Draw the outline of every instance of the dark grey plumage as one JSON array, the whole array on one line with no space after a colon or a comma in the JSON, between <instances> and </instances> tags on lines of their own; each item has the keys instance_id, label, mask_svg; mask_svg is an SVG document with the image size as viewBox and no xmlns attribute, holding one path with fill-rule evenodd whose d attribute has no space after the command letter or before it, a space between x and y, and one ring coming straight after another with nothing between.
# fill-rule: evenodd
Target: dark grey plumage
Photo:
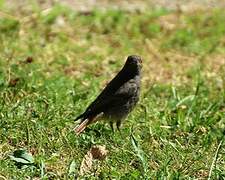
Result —
<instances>
[{"instance_id":1,"label":"dark grey plumage","mask_svg":"<svg viewBox=\"0 0 225 180\"><path fill-rule=\"evenodd\" d=\"M124 66L121 70L109 83L103 90L100 94L87 108L85 112L78 116L75 120L81 119L80 123L75 129L75 133L79 134L90 124L96 121L96 117L102 113L104 118L108 119L112 128L113 128L113 122L117 122L116 123L118 130L123 119L125 119L129 113L132 111L139 99L141 79L141 69L142 65L141 56L132 55L128 57Z\"/></svg>"}]
</instances>

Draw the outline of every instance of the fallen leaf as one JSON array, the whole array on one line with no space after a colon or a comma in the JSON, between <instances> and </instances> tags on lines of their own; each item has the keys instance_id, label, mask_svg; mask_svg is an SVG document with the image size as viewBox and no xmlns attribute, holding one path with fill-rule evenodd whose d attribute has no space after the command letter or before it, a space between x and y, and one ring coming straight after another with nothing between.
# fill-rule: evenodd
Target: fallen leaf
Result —
<instances>
[{"instance_id":1,"label":"fallen leaf","mask_svg":"<svg viewBox=\"0 0 225 180\"><path fill-rule=\"evenodd\" d=\"M90 151L91 151L91 153L94 159L102 160L105 159L108 153L108 151L107 151L105 146L97 145L95 146L93 146Z\"/></svg>"},{"instance_id":2,"label":"fallen leaf","mask_svg":"<svg viewBox=\"0 0 225 180\"><path fill-rule=\"evenodd\" d=\"M80 172L81 177L82 176L87 173L91 171L92 167L93 156L92 155L90 151L88 151L86 155L84 157L81 164L79 174Z\"/></svg>"},{"instance_id":3,"label":"fallen leaf","mask_svg":"<svg viewBox=\"0 0 225 180\"><path fill-rule=\"evenodd\" d=\"M104 160L106 157L108 153L108 150L106 150L106 147L101 145L96 145L92 147L91 148L84 157L81 164L79 173L80 173L81 176L90 172L93 168L93 160L97 159L98 160Z\"/></svg>"}]
</instances>

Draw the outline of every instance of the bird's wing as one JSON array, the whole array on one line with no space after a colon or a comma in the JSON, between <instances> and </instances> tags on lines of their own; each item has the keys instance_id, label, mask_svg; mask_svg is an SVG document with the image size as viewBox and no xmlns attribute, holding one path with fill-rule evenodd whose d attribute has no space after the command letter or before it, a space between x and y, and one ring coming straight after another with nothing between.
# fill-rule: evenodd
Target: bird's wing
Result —
<instances>
[{"instance_id":1,"label":"bird's wing","mask_svg":"<svg viewBox=\"0 0 225 180\"><path fill-rule=\"evenodd\" d=\"M137 92L138 88L137 83L136 85L135 80L131 79L122 85L114 94L108 95L100 96L94 101L93 101L83 114L79 116L79 117L75 119L81 119L85 120L87 118L91 116L96 116L102 112L103 112L109 108L112 108L116 106L120 106L124 104L124 102L125 102Z\"/></svg>"},{"instance_id":2,"label":"bird's wing","mask_svg":"<svg viewBox=\"0 0 225 180\"><path fill-rule=\"evenodd\" d=\"M135 80L136 79L132 79L130 80L125 83L116 91L115 95L116 97L120 97L129 98L133 96L137 93L139 87L138 86Z\"/></svg>"}]
</instances>

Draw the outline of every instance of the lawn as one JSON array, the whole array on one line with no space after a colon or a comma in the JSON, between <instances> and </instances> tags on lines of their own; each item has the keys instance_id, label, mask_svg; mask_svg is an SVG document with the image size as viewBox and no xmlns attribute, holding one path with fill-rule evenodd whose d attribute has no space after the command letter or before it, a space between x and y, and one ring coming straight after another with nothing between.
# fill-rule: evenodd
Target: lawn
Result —
<instances>
[{"instance_id":1,"label":"lawn","mask_svg":"<svg viewBox=\"0 0 225 180\"><path fill-rule=\"evenodd\" d=\"M105 11L97 9L89 12L81 13L64 6L57 4L46 10L34 5L29 8L23 8L15 10L5 7L4 3L0 3L0 175L0 179L72 179L76 178L101 179L201 179L221 179L225 178L225 45L225 9L195 10L189 12L175 11L163 9L152 9L148 11L141 11L127 12L114 9ZM101 122L91 125L81 136L76 136L73 129L76 125L74 118L81 113L107 83L120 69L124 63L127 56L132 54L140 55L143 59L143 69L141 99L135 109L126 120L121 129L121 134L117 131L113 133L108 124ZM105 146L108 152L104 160L94 160L92 169L88 172L81 175L80 170L81 163L88 150L95 145ZM20 166L12 160L13 152L22 149L33 156L33 163Z\"/></svg>"}]
</instances>

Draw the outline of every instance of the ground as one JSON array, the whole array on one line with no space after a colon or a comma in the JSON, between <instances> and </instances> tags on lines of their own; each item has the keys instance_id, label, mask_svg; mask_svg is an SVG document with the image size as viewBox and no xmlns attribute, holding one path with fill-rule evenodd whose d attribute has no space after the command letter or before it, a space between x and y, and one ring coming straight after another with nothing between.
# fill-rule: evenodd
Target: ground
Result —
<instances>
[{"instance_id":1,"label":"ground","mask_svg":"<svg viewBox=\"0 0 225 180\"><path fill-rule=\"evenodd\" d=\"M225 123L225 55L225 13L221 1L221 6L206 8L168 8L163 7L157 8L136 10L97 8L80 11L70 7L56 3L46 9L34 2L27 5L11 6L0 0L0 136L0 179L24 179L29 177L39 179L73 179L73 177L99 179L139 179L140 177L148 179L164 178L169 179L190 178L197 179L221 179L225 177L225 147L224 143ZM108 125L102 121L91 126L80 136L75 135L73 129L75 125L74 118L85 109L107 83L121 68L126 58L130 54L140 55L143 59L143 70L141 100L136 108L129 116L119 132L113 133ZM92 169L87 173L80 173L80 167L85 156L94 145L105 146L108 152L104 160L94 160ZM10 157L17 149L23 149L34 157L34 162L21 169Z\"/></svg>"}]
</instances>

